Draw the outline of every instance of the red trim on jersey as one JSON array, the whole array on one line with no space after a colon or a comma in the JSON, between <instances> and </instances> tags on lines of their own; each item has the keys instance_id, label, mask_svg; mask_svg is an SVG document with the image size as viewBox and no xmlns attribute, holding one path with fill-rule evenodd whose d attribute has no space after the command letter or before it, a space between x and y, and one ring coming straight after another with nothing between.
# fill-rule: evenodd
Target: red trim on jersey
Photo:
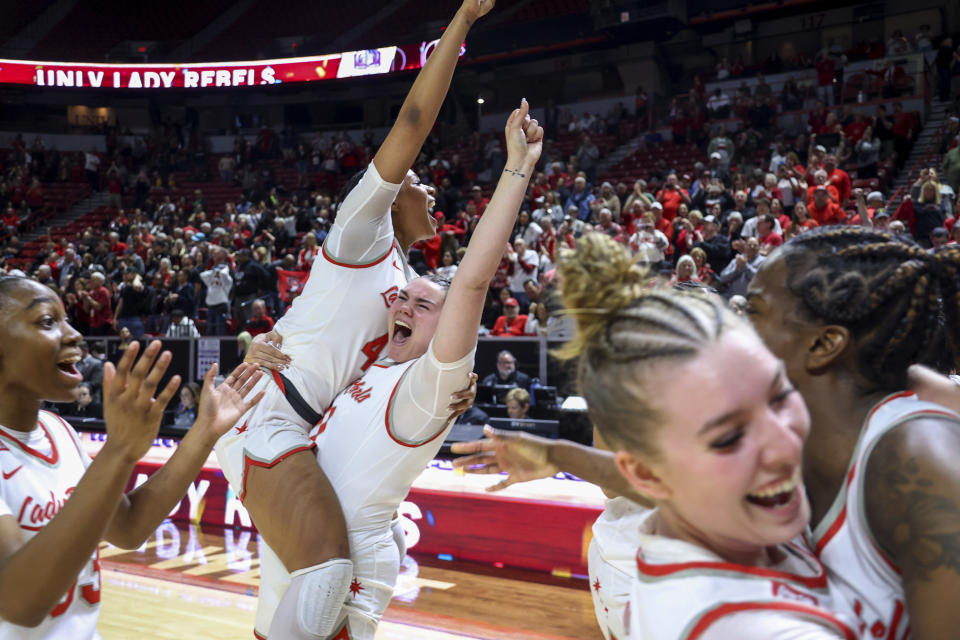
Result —
<instances>
[{"instance_id":1,"label":"red trim on jersey","mask_svg":"<svg viewBox=\"0 0 960 640\"><path fill-rule=\"evenodd\" d=\"M846 519L846 496L844 496L844 505L834 521L820 540L816 544L815 551L818 555L821 554L826 546L840 530ZM856 465L848 472L846 487L848 487L854 481Z\"/></svg>"},{"instance_id":2,"label":"red trim on jersey","mask_svg":"<svg viewBox=\"0 0 960 640\"><path fill-rule=\"evenodd\" d=\"M723 571L750 575L762 578L784 580L797 583L812 589L824 589L828 587L826 572L823 566L815 556L798 547L793 547L815 562L820 571L820 576L809 577L781 571L726 562L704 561L699 561L680 563L656 564L647 563L643 558L642 549L638 549L636 556L637 567L640 573L652 577L663 577L688 570L711 571Z\"/></svg>"},{"instance_id":3,"label":"red trim on jersey","mask_svg":"<svg viewBox=\"0 0 960 640\"><path fill-rule=\"evenodd\" d=\"M390 368L390 366L394 366L392 365L385 365L374 363L372 366L385 369Z\"/></svg>"},{"instance_id":4,"label":"red trim on jersey","mask_svg":"<svg viewBox=\"0 0 960 640\"><path fill-rule=\"evenodd\" d=\"M51 452L50 456L45 455L40 452L21 442L6 431L0 427L0 434L6 437L14 444L30 455L40 459L51 465L56 465L59 460L59 453L54 439L41 420L38 420L37 424L44 432L51 444Z\"/></svg>"},{"instance_id":5,"label":"red trim on jersey","mask_svg":"<svg viewBox=\"0 0 960 640\"><path fill-rule=\"evenodd\" d=\"M839 515L824 535L816 544L816 554L821 554L825 548L842 527L845 522L847 509L846 502L846 496L844 496L844 505ZM904 423L913 417L925 415L938 415L957 420L955 413L935 410L919 410L904 415L899 419L899 423ZM898 567L876 543L871 535L871 542L874 548L883 561L898 575L903 574ZM866 421L868 423L878 409L894 400L916 395L909 391L905 391L894 395L885 400L872 409ZM855 477L857 466L856 461L848 474L846 489L851 485Z\"/></svg>"},{"instance_id":6,"label":"red trim on jersey","mask_svg":"<svg viewBox=\"0 0 960 640\"><path fill-rule=\"evenodd\" d=\"M253 459L248 456L244 455L244 468L242 477L243 489L240 499L242 503L245 499L246 489L246 480L247 474L251 466L270 469L287 458L292 455L304 451L314 451L317 447L315 443L309 446L298 447L286 452L270 462L263 462Z\"/></svg>"},{"instance_id":7,"label":"red trim on jersey","mask_svg":"<svg viewBox=\"0 0 960 640\"><path fill-rule=\"evenodd\" d=\"M390 423L390 410L395 396L406 372L406 370L399 378L392 391L386 408L384 418L386 430L390 438L399 445L410 448L418 448L427 444L434 440L446 431L450 421L446 421L438 432L422 442L415 444L404 442L395 437L392 431Z\"/></svg>"},{"instance_id":8,"label":"red trim on jersey","mask_svg":"<svg viewBox=\"0 0 960 640\"><path fill-rule=\"evenodd\" d=\"M825 610L797 602L740 602L723 604L703 615L684 640L695 640L701 637L710 626L724 616L747 611L767 610L772 611L784 611L803 614L818 618L829 623L842 633L845 640L857 640L857 636L852 629L841 620Z\"/></svg>"},{"instance_id":9,"label":"red trim on jersey","mask_svg":"<svg viewBox=\"0 0 960 640\"><path fill-rule=\"evenodd\" d=\"M895 603L895 608L893 618L891 622L888 636L888 640L896 640L896 633L900 623L904 609L904 604L898 600Z\"/></svg>"},{"instance_id":10,"label":"red trim on jersey","mask_svg":"<svg viewBox=\"0 0 960 640\"><path fill-rule=\"evenodd\" d=\"M69 438L74 445L82 461L84 456L76 437L75 431L59 415L51 412L45 412L57 418L64 427L67 432Z\"/></svg>"},{"instance_id":11,"label":"red trim on jersey","mask_svg":"<svg viewBox=\"0 0 960 640\"><path fill-rule=\"evenodd\" d=\"M259 634L255 629L253 632L254 637L258 639L259 640L267 640L266 636L263 636Z\"/></svg>"},{"instance_id":12,"label":"red trim on jersey","mask_svg":"<svg viewBox=\"0 0 960 640\"><path fill-rule=\"evenodd\" d=\"M279 372L275 370L271 370L271 374L275 382L283 394L286 395L285 386L283 380L280 376Z\"/></svg>"},{"instance_id":13,"label":"red trim on jersey","mask_svg":"<svg viewBox=\"0 0 960 640\"><path fill-rule=\"evenodd\" d=\"M329 262L337 266L354 269L362 269L374 266L384 261L387 257L391 255L397 246L394 241L389 250L381 257L373 262L362 264L350 264L337 261L326 253L325 243L324 241L321 252L324 258Z\"/></svg>"}]
</instances>

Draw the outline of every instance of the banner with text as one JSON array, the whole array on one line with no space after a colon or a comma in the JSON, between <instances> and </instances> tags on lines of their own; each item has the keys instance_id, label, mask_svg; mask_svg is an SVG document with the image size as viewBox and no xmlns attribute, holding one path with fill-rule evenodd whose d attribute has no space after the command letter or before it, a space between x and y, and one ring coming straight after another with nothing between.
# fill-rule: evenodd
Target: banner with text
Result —
<instances>
[{"instance_id":1,"label":"banner with text","mask_svg":"<svg viewBox=\"0 0 960 640\"><path fill-rule=\"evenodd\" d=\"M411 45L386 47L318 56L251 61L211 62L164 64L106 64L12 60L0 59L0 84L23 84L43 87L113 89L192 89L226 87L242 87L306 82L382 74L421 68L435 48L438 40ZM465 48L461 45L460 57L464 56Z\"/></svg>"}]
</instances>

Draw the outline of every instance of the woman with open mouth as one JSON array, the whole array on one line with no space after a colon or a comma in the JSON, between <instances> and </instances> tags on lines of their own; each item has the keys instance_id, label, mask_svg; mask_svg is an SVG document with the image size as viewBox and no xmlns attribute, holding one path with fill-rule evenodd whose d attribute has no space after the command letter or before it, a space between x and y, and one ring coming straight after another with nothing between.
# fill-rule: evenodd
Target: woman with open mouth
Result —
<instances>
[{"instance_id":1,"label":"woman with open mouth","mask_svg":"<svg viewBox=\"0 0 960 640\"><path fill-rule=\"evenodd\" d=\"M564 256L559 266L565 307L577 320L577 333L560 355L578 358L577 379L593 423L615 455L569 444L546 445L533 436L508 437L492 432L493 440L453 447L456 453L482 452L456 461L456 465L481 472L515 471L510 458L526 445L540 450L546 472L586 453L604 462L605 478L585 472L582 476L627 497L653 504L654 509L611 509L602 516L622 535L618 546L628 563L629 582L591 583L591 589L610 590L608 609L597 617L606 638L613 630L643 639L712 638L856 638L855 615L844 601L833 599L824 568L802 540L810 516L801 475L803 444L811 427L807 409L789 380L783 363L772 355L748 323L728 309L721 298L705 293L647 289L648 275L623 248L602 234L584 236L575 254Z\"/></svg>"},{"instance_id":2,"label":"woman with open mouth","mask_svg":"<svg viewBox=\"0 0 960 640\"><path fill-rule=\"evenodd\" d=\"M70 638L89 640L100 637L96 630L100 598L100 569L98 548L101 538L125 549L137 548L155 531L200 471L217 438L260 398L243 399L260 375L251 365L241 365L219 386L214 388L215 365L206 375L197 420L167 464L127 495L123 492L138 460L148 451L156 436L166 407L179 386L180 376L174 376L155 398L154 394L172 358L169 352L160 353L160 341L152 342L134 366L140 343L132 342L117 365L104 365L103 394L107 440L93 461L85 454L76 431L57 415L40 410L42 401L63 402L71 399L83 376L75 368L81 357L81 335L68 324L62 303L50 289L25 277L0 277L0 544L0 638Z\"/></svg>"}]
</instances>

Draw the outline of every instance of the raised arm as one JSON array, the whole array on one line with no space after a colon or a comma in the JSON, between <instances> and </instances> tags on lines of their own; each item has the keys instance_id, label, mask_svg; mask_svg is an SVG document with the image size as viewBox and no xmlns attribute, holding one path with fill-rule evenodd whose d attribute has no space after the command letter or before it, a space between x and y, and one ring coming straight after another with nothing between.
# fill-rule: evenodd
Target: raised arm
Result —
<instances>
[{"instance_id":1,"label":"raised arm","mask_svg":"<svg viewBox=\"0 0 960 640\"><path fill-rule=\"evenodd\" d=\"M535 120L529 120L529 105L524 98L520 108L513 111L506 124L507 162L492 198L476 229L465 256L454 277L445 301L433 343L433 353L439 362L455 362L470 353L475 347L486 291L501 261L504 246L508 241L531 176L542 149L543 130Z\"/></svg>"},{"instance_id":2,"label":"raised arm","mask_svg":"<svg viewBox=\"0 0 960 640\"><path fill-rule=\"evenodd\" d=\"M496 0L465 0L446 29L436 47L417 77L401 108L395 123L373 159L373 163L381 177L388 183L400 183L418 155L422 145L432 128L447 93L460 51L461 45L468 31L475 22L493 8Z\"/></svg>"}]
</instances>

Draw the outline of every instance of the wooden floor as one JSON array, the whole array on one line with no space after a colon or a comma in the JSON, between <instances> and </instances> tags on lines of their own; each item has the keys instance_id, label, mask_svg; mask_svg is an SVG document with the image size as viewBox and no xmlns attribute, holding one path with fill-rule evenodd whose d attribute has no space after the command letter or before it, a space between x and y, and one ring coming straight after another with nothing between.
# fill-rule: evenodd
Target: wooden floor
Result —
<instances>
[{"instance_id":1,"label":"wooden floor","mask_svg":"<svg viewBox=\"0 0 960 640\"><path fill-rule=\"evenodd\" d=\"M101 546L103 597L99 629L105 640L194 639L201 640L252 639L258 573L257 534L246 531L214 530L167 521L145 545L136 551L123 551L105 543ZM581 578L563 578L532 572L422 557L414 552L407 556L391 603L378 632L377 639L404 640L445 640L468 639L493 640L590 640L601 637L595 622L587 581Z\"/></svg>"}]
</instances>

